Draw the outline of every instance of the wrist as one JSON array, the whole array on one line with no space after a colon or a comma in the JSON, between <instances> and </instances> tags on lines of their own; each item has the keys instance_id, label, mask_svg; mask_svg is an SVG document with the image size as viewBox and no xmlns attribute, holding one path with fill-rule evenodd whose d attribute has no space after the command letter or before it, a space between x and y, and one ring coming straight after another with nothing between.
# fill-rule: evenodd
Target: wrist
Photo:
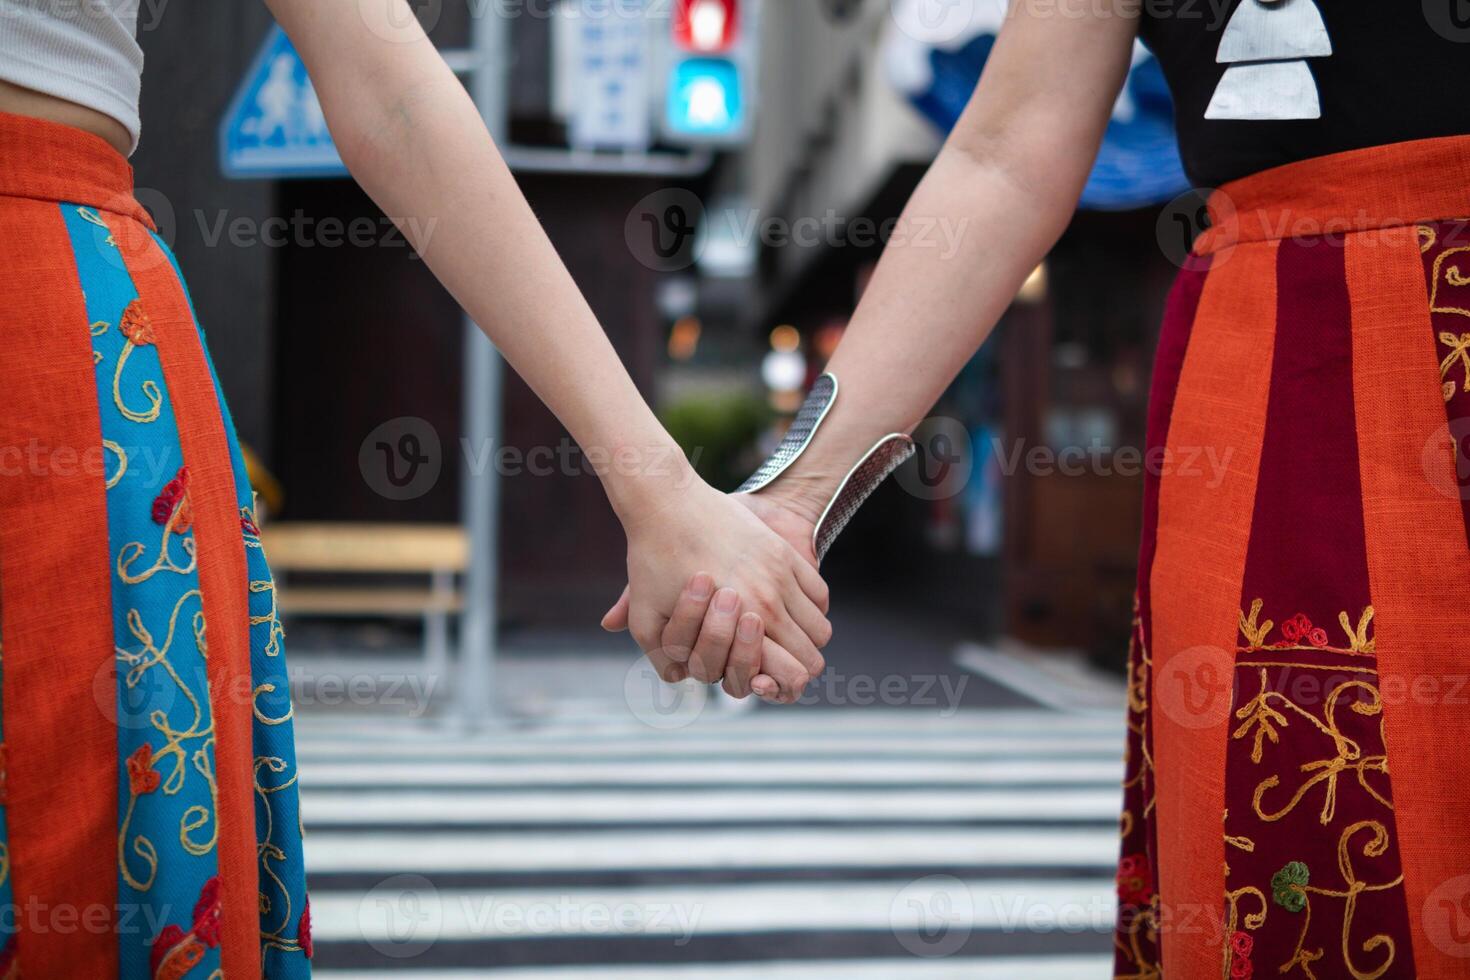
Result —
<instances>
[{"instance_id":1,"label":"wrist","mask_svg":"<svg viewBox=\"0 0 1470 980\"><path fill-rule=\"evenodd\" d=\"M601 454L589 450L588 456L593 459L593 467L601 479L610 502L619 519L625 526L639 521L667 506L669 501L701 482L680 447L671 440L661 440L652 446L640 446L626 443L605 449Z\"/></svg>"},{"instance_id":2,"label":"wrist","mask_svg":"<svg viewBox=\"0 0 1470 980\"><path fill-rule=\"evenodd\" d=\"M839 477L817 466L803 464L806 460L800 459L767 486L759 491L759 495L795 514L814 527L835 493Z\"/></svg>"}]
</instances>

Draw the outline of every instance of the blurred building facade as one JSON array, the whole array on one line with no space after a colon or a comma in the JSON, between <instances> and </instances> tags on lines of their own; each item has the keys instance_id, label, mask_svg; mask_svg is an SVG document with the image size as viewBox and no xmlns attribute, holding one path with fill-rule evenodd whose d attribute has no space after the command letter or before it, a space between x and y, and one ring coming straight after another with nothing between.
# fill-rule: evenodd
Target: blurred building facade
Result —
<instances>
[{"instance_id":1,"label":"blurred building facade","mask_svg":"<svg viewBox=\"0 0 1470 980\"><path fill-rule=\"evenodd\" d=\"M133 161L140 197L158 218L186 274L242 439L254 448L285 486L284 519L452 523L459 515L461 447L461 325L459 309L399 235L375 234L367 247L343 243L342 229L364 218L381 231L382 214L350 179L228 180L219 167L218 124L272 21L263 4L215 8L175 7L139 32L147 61L143 92L144 137ZM502 592L504 615L513 622L594 621L623 583L623 540L597 480L575 460L548 473L511 472L503 479ZM639 386L651 395L662 346L662 326L653 312L656 273L632 256L623 238L624 219L639 199L663 185L656 177L591 175L526 169L517 174L524 191ZM423 419L438 437L444 469L431 489L412 500L390 500L375 491L359 470L359 449L374 428L401 418ZM550 19L528 15L513 19L510 104L512 139L558 139L548 72L552 54ZM515 460L536 446L559 452L570 443L562 427L517 377L507 374L502 445ZM431 36L442 49L462 48L468 41L471 13L485 4L435 3Z\"/></svg>"},{"instance_id":2,"label":"blurred building facade","mask_svg":"<svg viewBox=\"0 0 1470 980\"><path fill-rule=\"evenodd\" d=\"M686 442L705 453L703 472L728 483L757 460L767 394L760 367L776 327L794 326L809 378L840 335L882 248L878 240L848 232L895 218L940 145L941 136L896 90L884 70L882 45L893 24L891 0L818 0L796 3L740 0L754 37L749 94L755 124L742 144L720 147L686 172L579 173L574 166L523 164L517 178L636 380ZM312 229L382 216L349 179L231 181L216 167L218 122L270 21L262 5L211 9L175 7L140 35L148 61L143 93L144 135L134 162L145 202L162 219L188 278L241 433L286 485L285 519L453 521L459 511L460 312L409 248L387 237L372 247L326 247ZM1002 629L1037 643L1110 650L1126 637L1142 479L1111 464L1117 448L1142 446L1150 351L1172 268L1156 244L1152 212L1084 212L935 411L962 423L976 467L969 481L950 494L915 495L890 482L843 538L825 570L834 579L988 632ZM591 474L521 472L503 478L502 601L512 622L592 621L622 583L622 536ZM511 21L510 140L550 150L567 144L566 91L558 91L559 47L554 5L528 5ZM406 416L427 421L440 440L444 469L433 489L412 501L392 501L375 492L359 471L358 450L375 427ZM661 268L631 246L625 228L649 198L675 189L689 192L704 205L705 225L698 260ZM516 377L507 375L504 447L568 447L564 430ZM435 5L431 35L443 49L465 46L472 12L494 6L449 0ZM1075 475L999 466L1035 448L1081 451L1091 462ZM308 229L272 246L247 233L273 217ZM817 221L815 239L790 234L802 219Z\"/></svg>"}]
</instances>

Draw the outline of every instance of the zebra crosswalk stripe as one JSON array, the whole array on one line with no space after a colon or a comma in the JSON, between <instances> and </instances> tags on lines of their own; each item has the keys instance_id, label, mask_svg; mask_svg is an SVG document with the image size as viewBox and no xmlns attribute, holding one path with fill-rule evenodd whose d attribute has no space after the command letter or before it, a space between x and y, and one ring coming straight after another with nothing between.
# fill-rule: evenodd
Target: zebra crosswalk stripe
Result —
<instances>
[{"instance_id":1,"label":"zebra crosswalk stripe","mask_svg":"<svg viewBox=\"0 0 1470 980\"><path fill-rule=\"evenodd\" d=\"M438 971L403 970L394 972L395 980L749 980L752 976L765 980L882 980L982 980L1077 980L1106 977L1112 964L1110 955L1043 956L1029 957L996 957L984 960L966 959L959 961L908 959L856 961L849 960L783 961L762 964L756 972L748 963L701 963L671 967L659 964L557 968L452 970ZM321 980L381 980L382 971L318 970L314 975Z\"/></svg>"},{"instance_id":2,"label":"zebra crosswalk stripe","mask_svg":"<svg viewBox=\"0 0 1470 980\"><path fill-rule=\"evenodd\" d=\"M1086 821L1111 826L1119 813L1116 788L936 789L891 788L875 795L870 789L781 787L755 792L707 787L679 787L671 789L593 790L578 792L574 800L564 791L465 790L457 792L411 789L384 793L329 789L304 791L305 804L315 825L338 829L356 826L432 825L493 827L502 824L604 825L664 823L697 824L735 820L753 826L774 822L868 823L895 822L919 825L938 822L1004 821L1009 822Z\"/></svg>"},{"instance_id":3,"label":"zebra crosswalk stripe","mask_svg":"<svg viewBox=\"0 0 1470 980\"><path fill-rule=\"evenodd\" d=\"M483 977L498 980L673 980L700 977L818 978L1081 978L1107 975L1114 899L1122 721L1042 711L963 713L942 720L927 712L828 711L813 719L772 711L700 719L684 731L656 732L627 720L596 735L572 726L461 737L426 723L377 725L304 717L298 736L317 976L347 980L388 969L411 980Z\"/></svg>"}]
</instances>

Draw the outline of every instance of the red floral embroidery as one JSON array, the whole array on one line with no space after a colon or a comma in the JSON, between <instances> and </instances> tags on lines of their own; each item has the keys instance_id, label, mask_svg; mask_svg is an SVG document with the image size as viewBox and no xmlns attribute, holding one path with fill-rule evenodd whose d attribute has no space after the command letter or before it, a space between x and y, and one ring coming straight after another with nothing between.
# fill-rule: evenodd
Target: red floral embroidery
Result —
<instances>
[{"instance_id":1,"label":"red floral embroidery","mask_svg":"<svg viewBox=\"0 0 1470 980\"><path fill-rule=\"evenodd\" d=\"M201 890L200 897L193 910L193 921L194 933L207 947L214 947L219 944L222 915L220 894L221 888L220 878L216 875L207 880Z\"/></svg>"},{"instance_id":2,"label":"red floral embroidery","mask_svg":"<svg viewBox=\"0 0 1470 980\"><path fill-rule=\"evenodd\" d=\"M1153 893L1151 869L1146 854L1140 853L1123 857L1119 862L1117 876L1117 888L1120 900L1125 904L1138 905L1146 905L1151 901Z\"/></svg>"},{"instance_id":3,"label":"red floral embroidery","mask_svg":"<svg viewBox=\"0 0 1470 980\"><path fill-rule=\"evenodd\" d=\"M192 525L192 515L188 498L189 472L187 466L182 466L174 478L166 485L155 499L152 506L152 519L157 525L166 526L174 517L174 530L181 533L189 530Z\"/></svg>"},{"instance_id":4,"label":"red floral embroidery","mask_svg":"<svg viewBox=\"0 0 1470 980\"><path fill-rule=\"evenodd\" d=\"M313 957L313 944L311 934L311 925L309 899L308 897L298 924L298 942L305 955L309 959Z\"/></svg>"},{"instance_id":5,"label":"red floral embroidery","mask_svg":"<svg viewBox=\"0 0 1470 980\"><path fill-rule=\"evenodd\" d=\"M167 924L151 944L150 966L154 980L180 980L203 959L206 949L219 946L221 925L221 884L218 876L211 876L202 886L199 898L192 912L192 929L187 934L179 924Z\"/></svg>"},{"instance_id":6,"label":"red floral embroidery","mask_svg":"<svg viewBox=\"0 0 1470 980\"><path fill-rule=\"evenodd\" d=\"M156 341L150 320L142 308L141 301L135 299L128 305L123 314L120 328L125 337L136 346L150 346Z\"/></svg>"},{"instance_id":7,"label":"red floral embroidery","mask_svg":"<svg viewBox=\"0 0 1470 980\"><path fill-rule=\"evenodd\" d=\"M153 941L150 957L150 966L154 980L180 980L204 958L205 947L191 935L187 934L176 924L168 924Z\"/></svg>"},{"instance_id":8,"label":"red floral embroidery","mask_svg":"<svg viewBox=\"0 0 1470 980\"><path fill-rule=\"evenodd\" d=\"M167 924L154 939L151 947L150 964L150 972L157 975L161 963L165 955L185 937L182 928L176 924Z\"/></svg>"},{"instance_id":9,"label":"red floral embroidery","mask_svg":"<svg viewBox=\"0 0 1470 980\"><path fill-rule=\"evenodd\" d=\"M150 745L144 744L132 753L126 761L130 790L133 795L145 795L157 790L161 782L161 776L152 766L153 751Z\"/></svg>"},{"instance_id":10,"label":"red floral embroidery","mask_svg":"<svg viewBox=\"0 0 1470 980\"><path fill-rule=\"evenodd\" d=\"M1282 623L1282 632L1289 643L1298 643L1305 642L1314 647L1323 648L1327 646L1329 639L1325 630L1313 626L1311 620L1303 614L1299 613L1290 619Z\"/></svg>"},{"instance_id":11,"label":"red floral embroidery","mask_svg":"<svg viewBox=\"0 0 1470 980\"><path fill-rule=\"evenodd\" d=\"M241 527L243 532L251 536L259 537L260 533L260 529L256 523L248 517L241 517Z\"/></svg>"}]
</instances>

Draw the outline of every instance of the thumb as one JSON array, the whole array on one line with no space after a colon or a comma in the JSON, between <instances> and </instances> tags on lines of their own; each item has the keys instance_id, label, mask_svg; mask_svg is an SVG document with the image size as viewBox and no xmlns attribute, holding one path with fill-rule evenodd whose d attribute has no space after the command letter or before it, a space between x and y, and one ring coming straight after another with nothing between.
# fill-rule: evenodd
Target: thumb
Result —
<instances>
[{"instance_id":1,"label":"thumb","mask_svg":"<svg viewBox=\"0 0 1470 980\"><path fill-rule=\"evenodd\" d=\"M601 622L602 628L610 632L619 632L627 630L630 604L630 596L629 587L625 586L619 598L604 616Z\"/></svg>"}]
</instances>

